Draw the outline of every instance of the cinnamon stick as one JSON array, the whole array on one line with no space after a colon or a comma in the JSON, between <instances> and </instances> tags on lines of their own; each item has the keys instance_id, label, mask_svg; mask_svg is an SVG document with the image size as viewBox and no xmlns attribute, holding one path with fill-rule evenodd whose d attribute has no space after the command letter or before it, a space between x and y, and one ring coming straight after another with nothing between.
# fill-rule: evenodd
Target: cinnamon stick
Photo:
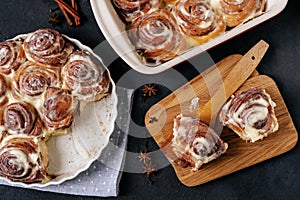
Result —
<instances>
[{"instance_id":1,"label":"cinnamon stick","mask_svg":"<svg viewBox=\"0 0 300 200\"><path fill-rule=\"evenodd\" d=\"M72 5L72 6L77 13L78 11L78 6L75 0L73 0L71 1ZM80 25L80 19L75 18L75 23L76 25Z\"/></svg>"},{"instance_id":2,"label":"cinnamon stick","mask_svg":"<svg viewBox=\"0 0 300 200\"><path fill-rule=\"evenodd\" d=\"M55 0L56 4L57 2L58 4L62 9L63 10L64 10L70 14L75 18L73 19L77 19L80 20L80 17L77 11L75 10L62 0Z\"/></svg>"},{"instance_id":3,"label":"cinnamon stick","mask_svg":"<svg viewBox=\"0 0 300 200\"><path fill-rule=\"evenodd\" d=\"M67 21L70 26L74 25L73 24L73 23L68 14L63 7L59 4L58 4L61 10Z\"/></svg>"}]
</instances>

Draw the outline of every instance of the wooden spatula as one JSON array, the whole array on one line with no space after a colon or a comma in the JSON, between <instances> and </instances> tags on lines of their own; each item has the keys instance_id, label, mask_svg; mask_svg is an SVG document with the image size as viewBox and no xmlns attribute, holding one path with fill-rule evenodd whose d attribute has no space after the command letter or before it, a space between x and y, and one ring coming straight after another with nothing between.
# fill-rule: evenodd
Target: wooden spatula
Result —
<instances>
[{"instance_id":1,"label":"wooden spatula","mask_svg":"<svg viewBox=\"0 0 300 200\"><path fill-rule=\"evenodd\" d=\"M232 69L232 70L224 80L223 83L212 97L205 105L200 108L200 120L208 124L215 122L216 116L223 105L232 94L244 83L253 72L260 62L267 50L269 46L265 41L261 40L246 53L241 59Z\"/></svg>"}]
</instances>

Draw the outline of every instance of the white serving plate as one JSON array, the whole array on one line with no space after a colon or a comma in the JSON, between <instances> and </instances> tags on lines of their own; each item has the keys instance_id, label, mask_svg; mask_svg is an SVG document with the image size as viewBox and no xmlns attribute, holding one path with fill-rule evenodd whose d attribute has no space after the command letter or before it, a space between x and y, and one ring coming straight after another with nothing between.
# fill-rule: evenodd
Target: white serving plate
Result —
<instances>
[{"instance_id":1,"label":"white serving plate","mask_svg":"<svg viewBox=\"0 0 300 200\"><path fill-rule=\"evenodd\" d=\"M104 36L111 46L122 59L132 68L141 73L148 74L154 74L159 73L172 67L209 49L229 39L234 37L251 28L275 16L281 12L285 7L288 1L289 0L267 0L266 11L261 15L249 21L234 28L222 35L217 37L202 45L192 48L186 52L181 55L174 58L164 63L154 67L150 67L144 64L141 60L137 55L132 44L130 42L125 31L125 27L124 25L115 11L111 3L111 0L90 0L91 4L94 15L100 29Z\"/></svg>"},{"instance_id":2,"label":"white serving plate","mask_svg":"<svg viewBox=\"0 0 300 200\"><path fill-rule=\"evenodd\" d=\"M25 188L38 187L45 187L51 185L57 185L74 178L80 173L88 169L93 162L100 157L102 151L108 144L110 136L113 132L117 115L117 101L116 87L114 81L110 78L112 85L112 89L111 94L97 102L91 103L86 106L83 112L81 112L80 116L75 116L71 129L71 132L65 135L53 136L47 141L49 161L48 173L58 175L53 179L45 184L37 183L28 184L17 182L13 182L2 177L0 179L7 181L9 185L25 187ZM80 49L85 50L89 52L102 63L102 59L98 56L88 47L77 40L64 35L62 35ZM24 38L27 35L25 33L12 39Z\"/></svg>"}]
</instances>

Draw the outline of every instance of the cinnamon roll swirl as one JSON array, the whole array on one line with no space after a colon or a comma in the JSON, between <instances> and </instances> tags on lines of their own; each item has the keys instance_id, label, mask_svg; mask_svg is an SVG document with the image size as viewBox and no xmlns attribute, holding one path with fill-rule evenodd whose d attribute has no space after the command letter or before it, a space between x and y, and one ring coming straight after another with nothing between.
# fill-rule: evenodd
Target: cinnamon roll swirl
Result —
<instances>
[{"instance_id":1,"label":"cinnamon roll swirl","mask_svg":"<svg viewBox=\"0 0 300 200\"><path fill-rule=\"evenodd\" d=\"M132 43L135 47L138 54L145 60L146 64L159 64L163 62L171 59L180 54L187 49L187 44L185 39L177 27L175 19L171 12L161 9L161 10L150 13L143 16L134 20L128 31L129 37Z\"/></svg>"},{"instance_id":2,"label":"cinnamon roll swirl","mask_svg":"<svg viewBox=\"0 0 300 200\"><path fill-rule=\"evenodd\" d=\"M60 33L54 30L50 29L40 29L29 34L24 41L24 48L26 56L29 60L40 63L59 67L66 62L68 55L73 52L74 48L70 43L66 42Z\"/></svg>"},{"instance_id":3,"label":"cinnamon roll swirl","mask_svg":"<svg viewBox=\"0 0 300 200\"><path fill-rule=\"evenodd\" d=\"M1 128L6 130L9 136L10 135L15 135L36 136L42 136L43 132L43 126L39 116L36 110L31 104L23 102L16 102L10 104L6 106L3 112L1 117L3 121L3 126L1 126Z\"/></svg>"},{"instance_id":4,"label":"cinnamon roll swirl","mask_svg":"<svg viewBox=\"0 0 300 200\"><path fill-rule=\"evenodd\" d=\"M116 8L118 13L119 13L122 20L126 22L130 22L135 18L143 15L149 12L159 9L160 6L162 2L162 0L112 0L113 4Z\"/></svg>"},{"instance_id":5,"label":"cinnamon roll swirl","mask_svg":"<svg viewBox=\"0 0 300 200\"><path fill-rule=\"evenodd\" d=\"M22 42L21 41L7 40L9 41L0 42L0 72L4 74L9 75L12 71L16 71L23 62L25 62L26 59L24 51L22 46Z\"/></svg>"},{"instance_id":6,"label":"cinnamon roll swirl","mask_svg":"<svg viewBox=\"0 0 300 200\"><path fill-rule=\"evenodd\" d=\"M63 68L61 73L63 82L63 88L71 90L73 95L78 99L83 101L90 102L99 100L108 94L110 90L110 85L111 85L108 71L103 64L99 60L94 58L89 52L77 50L70 55L69 59Z\"/></svg>"},{"instance_id":7,"label":"cinnamon roll swirl","mask_svg":"<svg viewBox=\"0 0 300 200\"><path fill-rule=\"evenodd\" d=\"M77 110L78 105L78 101L74 99L73 98L68 90L58 88L48 87L44 95L44 101L43 105L41 109L41 117L44 123L49 129L54 130L63 129L68 128L71 124L73 120L74 115Z\"/></svg>"},{"instance_id":8,"label":"cinnamon roll swirl","mask_svg":"<svg viewBox=\"0 0 300 200\"><path fill-rule=\"evenodd\" d=\"M47 87L60 87L61 83L60 82L60 73L59 69L55 67L51 67L34 62L28 61L21 66L13 78L12 87L12 92L15 98L23 98L24 100L24 95L31 100L35 98L40 99L40 95L45 91Z\"/></svg>"},{"instance_id":9,"label":"cinnamon roll swirl","mask_svg":"<svg viewBox=\"0 0 300 200\"><path fill-rule=\"evenodd\" d=\"M247 21L247 20L251 19L260 14L261 14L264 9L266 2L266 0L211 0L211 4L221 12L221 13L224 17L227 26L232 27L236 26Z\"/></svg>"},{"instance_id":10,"label":"cinnamon roll swirl","mask_svg":"<svg viewBox=\"0 0 300 200\"><path fill-rule=\"evenodd\" d=\"M3 75L0 74L0 108L8 102L8 99L6 95L7 89L8 88L7 83Z\"/></svg>"},{"instance_id":11,"label":"cinnamon roll swirl","mask_svg":"<svg viewBox=\"0 0 300 200\"><path fill-rule=\"evenodd\" d=\"M194 171L199 169L202 165L211 161L217 158L227 150L228 144L223 142L220 138L215 132L215 131L205 124L198 119L186 116L180 114L174 119L173 136L172 143L171 143L174 154L178 157L180 161L186 163L192 167Z\"/></svg>"},{"instance_id":12,"label":"cinnamon roll swirl","mask_svg":"<svg viewBox=\"0 0 300 200\"><path fill-rule=\"evenodd\" d=\"M45 143L36 139L38 138L15 137L11 137L4 141L3 142L0 149L0 175L12 181L18 182L29 183L41 183L46 182L50 180L46 173L48 167L47 148Z\"/></svg>"},{"instance_id":13,"label":"cinnamon roll swirl","mask_svg":"<svg viewBox=\"0 0 300 200\"><path fill-rule=\"evenodd\" d=\"M2 143L3 139L7 137L8 135L7 131L5 130L3 126L0 126L0 145Z\"/></svg>"},{"instance_id":14,"label":"cinnamon roll swirl","mask_svg":"<svg viewBox=\"0 0 300 200\"><path fill-rule=\"evenodd\" d=\"M167 4L173 4L181 0L165 0L163 1Z\"/></svg>"},{"instance_id":15,"label":"cinnamon roll swirl","mask_svg":"<svg viewBox=\"0 0 300 200\"><path fill-rule=\"evenodd\" d=\"M244 140L254 142L261 139L278 130L278 124L274 109L276 105L271 99L269 94L265 92L265 90L258 88L253 88L242 92L236 96L233 96L224 106L221 111L220 116L220 120L224 126L228 126Z\"/></svg>"},{"instance_id":16,"label":"cinnamon roll swirl","mask_svg":"<svg viewBox=\"0 0 300 200\"><path fill-rule=\"evenodd\" d=\"M177 2L175 6L173 11L176 18L181 31L185 34L184 35L191 39L191 45L193 46L202 44L224 33L226 28L226 26L221 15L217 10L213 8L208 0L182 0Z\"/></svg>"}]
</instances>

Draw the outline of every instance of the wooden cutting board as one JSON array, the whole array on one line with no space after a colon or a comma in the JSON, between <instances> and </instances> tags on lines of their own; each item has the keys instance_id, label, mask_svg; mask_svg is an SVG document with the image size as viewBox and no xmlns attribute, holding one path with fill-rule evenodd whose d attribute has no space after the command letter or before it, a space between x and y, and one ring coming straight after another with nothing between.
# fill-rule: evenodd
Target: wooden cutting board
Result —
<instances>
[{"instance_id":1,"label":"wooden cutting board","mask_svg":"<svg viewBox=\"0 0 300 200\"><path fill-rule=\"evenodd\" d=\"M204 105L221 85L222 81L227 75L232 67L241 59L242 55L231 55L208 69L150 108L146 114L145 119L145 123L148 130L161 149L169 160L175 171L179 180L186 186L195 186L229 174L276 156L291 150L296 144L298 139L298 135L280 92L274 81L270 77L263 75L259 75L256 70L249 79L238 89L237 93L255 87L264 88L270 95L272 99L277 105L275 111L279 124L279 130L271 134L263 140L258 141L254 143L246 142L241 139L231 130L225 127L215 128L220 131L221 137L229 146L227 151L219 158L203 165L198 171L194 172L189 167L184 168L172 161L176 159L170 148L170 143L173 137L173 120L175 116L181 113L188 116L199 117L199 108L194 108L194 103L190 103L195 97L199 97L198 105L199 107ZM155 121L150 119L156 118Z\"/></svg>"}]
</instances>

